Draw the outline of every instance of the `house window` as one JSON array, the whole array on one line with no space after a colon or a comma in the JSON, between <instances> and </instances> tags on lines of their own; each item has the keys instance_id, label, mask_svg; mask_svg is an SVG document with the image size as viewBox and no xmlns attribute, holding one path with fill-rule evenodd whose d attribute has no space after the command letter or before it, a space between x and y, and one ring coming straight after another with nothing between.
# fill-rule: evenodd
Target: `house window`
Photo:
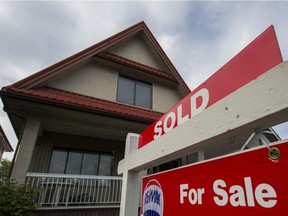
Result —
<instances>
[{"instance_id":1,"label":"house window","mask_svg":"<svg viewBox=\"0 0 288 216\"><path fill-rule=\"evenodd\" d=\"M49 169L49 173L73 174L86 175L95 175L112 176L112 168L113 158L112 154L101 153L97 152L88 152L72 150L60 149L54 149L52 153Z\"/></svg>"},{"instance_id":2,"label":"house window","mask_svg":"<svg viewBox=\"0 0 288 216\"><path fill-rule=\"evenodd\" d=\"M121 76L119 76L118 82L117 97L117 101L125 103L142 107L151 109L152 107L152 85L148 83L146 83Z\"/></svg>"}]
</instances>

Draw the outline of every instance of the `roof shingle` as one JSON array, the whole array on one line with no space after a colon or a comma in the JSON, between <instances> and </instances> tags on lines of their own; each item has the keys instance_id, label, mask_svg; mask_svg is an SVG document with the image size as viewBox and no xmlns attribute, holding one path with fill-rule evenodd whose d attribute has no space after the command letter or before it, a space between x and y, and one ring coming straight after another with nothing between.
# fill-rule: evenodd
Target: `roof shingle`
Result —
<instances>
[{"instance_id":1,"label":"roof shingle","mask_svg":"<svg viewBox=\"0 0 288 216\"><path fill-rule=\"evenodd\" d=\"M8 92L17 94L19 96L24 96L33 97L38 100L43 100L49 101L53 103L58 102L65 104L72 105L79 107L86 108L94 111L95 112L99 112L113 115L117 115L120 117L133 117L140 120L150 121L152 122L156 120L161 117L163 113L147 109L115 102L105 100L91 97L65 91L49 87L43 87L35 89L21 89L12 87L7 90L1 92Z\"/></svg>"},{"instance_id":2,"label":"roof shingle","mask_svg":"<svg viewBox=\"0 0 288 216\"><path fill-rule=\"evenodd\" d=\"M139 70L143 71L150 74L175 82L177 82L177 80L173 77L165 72L148 66L142 64L119 56L111 53L105 52L106 53L101 53L97 54L97 56L117 63L120 64Z\"/></svg>"}]
</instances>

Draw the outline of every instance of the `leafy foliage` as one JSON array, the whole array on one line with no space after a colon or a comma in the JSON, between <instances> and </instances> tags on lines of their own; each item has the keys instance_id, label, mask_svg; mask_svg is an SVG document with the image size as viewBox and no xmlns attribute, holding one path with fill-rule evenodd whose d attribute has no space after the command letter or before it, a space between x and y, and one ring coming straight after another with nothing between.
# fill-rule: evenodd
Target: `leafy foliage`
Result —
<instances>
[{"instance_id":1,"label":"leafy foliage","mask_svg":"<svg viewBox=\"0 0 288 216\"><path fill-rule=\"evenodd\" d=\"M0 163L0 178L6 178L4 177L8 178L9 176L9 174L11 166L11 161L7 159L2 159Z\"/></svg>"},{"instance_id":2,"label":"leafy foliage","mask_svg":"<svg viewBox=\"0 0 288 216\"><path fill-rule=\"evenodd\" d=\"M0 216L4 215L11 216L28 216L33 215L33 209L37 208L38 206L34 202L35 195L40 193L40 190L36 188L32 188L28 186L22 185L18 185L15 181L7 179L3 179L1 180L0 181Z\"/></svg>"}]
</instances>

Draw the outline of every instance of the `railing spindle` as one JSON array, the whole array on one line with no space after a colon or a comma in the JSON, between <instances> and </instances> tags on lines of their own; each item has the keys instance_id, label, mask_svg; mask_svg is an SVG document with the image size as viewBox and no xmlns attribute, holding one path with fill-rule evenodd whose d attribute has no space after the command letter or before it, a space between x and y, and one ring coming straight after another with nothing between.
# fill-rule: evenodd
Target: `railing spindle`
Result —
<instances>
[{"instance_id":1,"label":"railing spindle","mask_svg":"<svg viewBox=\"0 0 288 216\"><path fill-rule=\"evenodd\" d=\"M122 182L122 178L114 176L103 176L81 175L55 174L47 173L27 173L27 182L30 186L39 188L41 192L35 197L35 201L39 204L40 208L42 207L65 206L94 205L101 205L105 204L105 206L114 205L120 205L121 190Z\"/></svg>"}]
</instances>

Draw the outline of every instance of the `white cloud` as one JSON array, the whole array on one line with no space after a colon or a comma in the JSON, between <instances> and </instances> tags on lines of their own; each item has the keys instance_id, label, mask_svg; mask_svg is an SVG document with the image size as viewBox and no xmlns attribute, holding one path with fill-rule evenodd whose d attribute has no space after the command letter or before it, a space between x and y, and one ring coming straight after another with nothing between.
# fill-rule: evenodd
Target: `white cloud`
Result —
<instances>
[{"instance_id":1,"label":"white cloud","mask_svg":"<svg viewBox=\"0 0 288 216\"><path fill-rule=\"evenodd\" d=\"M156 29L158 29L157 33L161 34L161 32L165 32L169 31L175 33L175 29L184 26L185 20L190 11L194 4L193 2L182 2L172 1L166 2L152 1L150 2L142 2L141 4L141 8L143 10L139 13L143 13L143 14L147 20L148 23Z\"/></svg>"},{"instance_id":2,"label":"white cloud","mask_svg":"<svg viewBox=\"0 0 288 216\"><path fill-rule=\"evenodd\" d=\"M219 69L253 40L268 27L272 24L274 24L284 59L288 57L288 50L287 38L288 30L283 21L288 19L288 2L279 3L267 2L201 2L191 16L201 17L201 26L196 26L188 23L186 33L190 28L194 29L187 38L184 31L178 38L183 38L176 43L181 46L181 58L177 59L173 59L175 64L180 65L179 70L188 82L192 89L201 84L200 80L203 81ZM198 23L197 19L193 19Z\"/></svg>"},{"instance_id":3,"label":"white cloud","mask_svg":"<svg viewBox=\"0 0 288 216\"><path fill-rule=\"evenodd\" d=\"M166 52L172 53L177 45L176 42L177 38L176 37L178 36L173 35L161 34L159 37L158 41L161 45L162 48L165 49Z\"/></svg>"}]
</instances>

